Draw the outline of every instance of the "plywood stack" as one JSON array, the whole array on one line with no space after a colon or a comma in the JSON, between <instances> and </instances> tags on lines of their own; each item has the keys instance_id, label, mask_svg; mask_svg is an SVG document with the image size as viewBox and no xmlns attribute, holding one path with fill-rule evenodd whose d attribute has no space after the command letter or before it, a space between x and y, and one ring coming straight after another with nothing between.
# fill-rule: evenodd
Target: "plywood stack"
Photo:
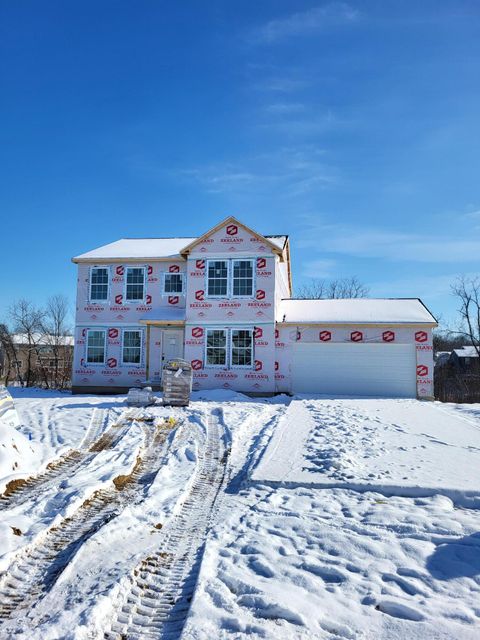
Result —
<instances>
[{"instance_id":1,"label":"plywood stack","mask_svg":"<svg viewBox=\"0 0 480 640\"><path fill-rule=\"evenodd\" d=\"M181 359L171 360L164 366L162 379L163 387L163 403L168 405L183 406L188 406L192 387L192 369L190 363Z\"/></svg>"}]
</instances>

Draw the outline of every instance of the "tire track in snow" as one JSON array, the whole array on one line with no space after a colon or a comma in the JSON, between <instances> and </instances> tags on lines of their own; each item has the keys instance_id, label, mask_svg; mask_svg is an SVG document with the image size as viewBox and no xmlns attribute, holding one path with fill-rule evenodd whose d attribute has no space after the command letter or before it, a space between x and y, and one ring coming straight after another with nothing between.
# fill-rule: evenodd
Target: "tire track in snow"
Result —
<instances>
[{"instance_id":1,"label":"tire track in snow","mask_svg":"<svg viewBox=\"0 0 480 640\"><path fill-rule=\"evenodd\" d=\"M115 447L127 432L131 422L137 414L137 410L127 410L120 416L119 420L109 427L101 434L103 428L107 421L107 410L96 410L93 416L89 428L80 448L71 450L57 459L49 463L44 472L36 476L14 480L8 483L4 493L0 495L0 511L18 506L29 500L33 500L37 498L43 499L45 493L48 489L59 485L63 480L71 477L81 468L89 464L99 452L105 449Z\"/></svg>"},{"instance_id":2,"label":"tire track in snow","mask_svg":"<svg viewBox=\"0 0 480 640\"><path fill-rule=\"evenodd\" d=\"M144 559L133 572L130 589L118 605L119 610L110 630L105 633L104 638L110 640L126 639L131 640L141 640L151 638L176 639L181 635L194 593L208 531L214 519L217 498L224 483L228 451L226 447L226 430L218 411L209 415L206 445L190 490L180 509L164 528L164 538L158 550Z\"/></svg>"},{"instance_id":3,"label":"tire track in snow","mask_svg":"<svg viewBox=\"0 0 480 640\"><path fill-rule=\"evenodd\" d=\"M58 525L46 531L42 538L20 554L0 580L0 624L17 614L21 616L25 613L25 609L32 609L39 600L52 588L59 576L84 542L120 513L126 505L142 499L165 460L165 455L159 455L159 448L163 446L171 432L171 426L166 423L155 431L142 423L146 440L143 457L138 457L133 471L127 476L119 476L114 480L115 488L97 490L73 515L66 518Z\"/></svg>"}]
</instances>

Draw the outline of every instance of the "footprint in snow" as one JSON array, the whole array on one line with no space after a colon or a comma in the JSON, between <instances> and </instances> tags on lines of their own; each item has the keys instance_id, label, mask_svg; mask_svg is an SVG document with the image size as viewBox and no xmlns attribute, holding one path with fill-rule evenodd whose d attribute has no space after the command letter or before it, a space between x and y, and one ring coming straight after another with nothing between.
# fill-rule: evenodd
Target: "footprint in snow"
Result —
<instances>
[{"instance_id":1,"label":"footprint in snow","mask_svg":"<svg viewBox=\"0 0 480 640\"><path fill-rule=\"evenodd\" d=\"M381 612L396 618L418 622L424 620L425 616L417 610L400 603L392 601L381 601L375 607L375 609Z\"/></svg>"}]
</instances>

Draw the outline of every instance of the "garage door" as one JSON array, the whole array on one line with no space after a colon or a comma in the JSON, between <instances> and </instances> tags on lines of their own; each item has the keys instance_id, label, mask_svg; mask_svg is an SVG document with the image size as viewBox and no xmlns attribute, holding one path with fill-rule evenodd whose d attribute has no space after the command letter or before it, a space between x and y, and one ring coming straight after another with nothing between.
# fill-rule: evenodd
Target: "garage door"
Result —
<instances>
[{"instance_id":1,"label":"garage door","mask_svg":"<svg viewBox=\"0 0 480 640\"><path fill-rule=\"evenodd\" d=\"M292 362L292 392L297 393L310 393L336 395L358 395L392 397L416 397L416 356L415 345L396 344L340 344L304 343L298 342L293 345Z\"/></svg>"}]
</instances>

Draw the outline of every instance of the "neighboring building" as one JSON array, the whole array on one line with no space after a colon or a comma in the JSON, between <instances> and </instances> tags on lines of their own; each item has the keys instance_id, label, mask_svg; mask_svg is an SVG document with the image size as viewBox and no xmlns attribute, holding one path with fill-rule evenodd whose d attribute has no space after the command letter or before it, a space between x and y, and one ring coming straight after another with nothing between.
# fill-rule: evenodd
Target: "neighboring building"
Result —
<instances>
[{"instance_id":1,"label":"neighboring building","mask_svg":"<svg viewBox=\"0 0 480 640\"><path fill-rule=\"evenodd\" d=\"M228 218L198 238L122 239L74 258L78 266L78 278L73 385L73 392L122 392L133 386L151 385L160 389L163 363L168 359L183 357L192 363L195 389L228 388L259 395L281 392L433 397L433 363L432 330L438 323L419 299L294 300L292 294L289 242L287 235L264 236L233 218Z\"/></svg>"},{"instance_id":2,"label":"neighboring building","mask_svg":"<svg viewBox=\"0 0 480 640\"><path fill-rule=\"evenodd\" d=\"M480 371L480 360L478 352L474 346L464 346L460 348L453 350L449 358L449 362L457 372L464 374L474 374L479 375Z\"/></svg>"},{"instance_id":3,"label":"neighboring building","mask_svg":"<svg viewBox=\"0 0 480 640\"><path fill-rule=\"evenodd\" d=\"M9 360L0 343L0 378L4 379L8 374L9 383L25 383L30 376L30 384L43 384L55 381L61 382L66 387L71 380L71 375L73 359L73 336L58 337L38 334L32 336L30 340L26 334L14 334L11 339L15 352L16 361Z\"/></svg>"}]
</instances>

